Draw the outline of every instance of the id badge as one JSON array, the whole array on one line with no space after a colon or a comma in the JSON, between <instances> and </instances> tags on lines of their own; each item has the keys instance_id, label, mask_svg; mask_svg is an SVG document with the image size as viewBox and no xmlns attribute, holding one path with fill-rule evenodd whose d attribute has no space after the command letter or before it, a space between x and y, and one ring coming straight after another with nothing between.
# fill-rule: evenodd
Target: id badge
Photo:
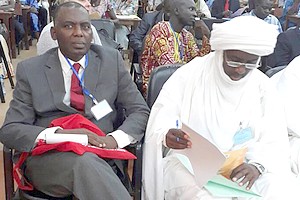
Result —
<instances>
[{"instance_id":1,"label":"id badge","mask_svg":"<svg viewBox=\"0 0 300 200\"><path fill-rule=\"evenodd\" d=\"M233 138L235 146L236 145L241 144L248 141L253 138L253 136L252 131L250 127L246 127L248 128L241 129L238 131L236 133Z\"/></svg>"},{"instance_id":2,"label":"id badge","mask_svg":"<svg viewBox=\"0 0 300 200\"><path fill-rule=\"evenodd\" d=\"M108 114L113 111L112 109L106 100L105 99L103 100L97 104L92 107L91 108L91 112L96 120L98 121L99 120Z\"/></svg>"}]
</instances>

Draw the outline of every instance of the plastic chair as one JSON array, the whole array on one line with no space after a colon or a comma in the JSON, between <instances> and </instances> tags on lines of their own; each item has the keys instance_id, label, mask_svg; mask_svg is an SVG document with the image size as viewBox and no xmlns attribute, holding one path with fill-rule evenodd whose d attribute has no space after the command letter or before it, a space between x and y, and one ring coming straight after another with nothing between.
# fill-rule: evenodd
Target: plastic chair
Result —
<instances>
[{"instance_id":1,"label":"plastic chair","mask_svg":"<svg viewBox=\"0 0 300 200\"><path fill-rule=\"evenodd\" d=\"M177 69L183 65L184 64L176 63L178 64L174 64L164 65L156 68L152 71L149 79L147 96L146 101L150 109L152 107L159 94L159 93L162 88L164 84L168 79Z\"/></svg>"},{"instance_id":2,"label":"plastic chair","mask_svg":"<svg viewBox=\"0 0 300 200\"><path fill-rule=\"evenodd\" d=\"M169 65L164 65L154 69L151 74L149 79L147 96L146 101L150 109L152 107L158 96L164 84L169 78L178 68L182 66L182 64L171 64ZM162 146L162 151L164 156L168 154L169 148Z\"/></svg>"},{"instance_id":3,"label":"plastic chair","mask_svg":"<svg viewBox=\"0 0 300 200\"><path fill-rule=\"evenodd\" d=\"M92 25L96 28L97 31L100 31L102 29L106 30L107 34L108 32L109 37L113 39L114 41L115 39L115 25L112 21L105 19L92 19L91 21Z\"/></svg>"}]
</instances>

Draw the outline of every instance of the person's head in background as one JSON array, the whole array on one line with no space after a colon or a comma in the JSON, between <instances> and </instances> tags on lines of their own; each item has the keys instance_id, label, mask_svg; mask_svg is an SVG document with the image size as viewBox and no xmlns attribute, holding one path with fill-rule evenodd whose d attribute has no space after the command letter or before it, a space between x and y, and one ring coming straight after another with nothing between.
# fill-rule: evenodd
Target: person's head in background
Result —
<instances>
[{"instance_id":1,"label":"person's head in background","mask_svg":"<svg viewBox=\"0 0 300 200\"><path fill-rule=\"evenodd\" d=\"M179 0L165 0L165 3L170 6L170 22L172 25L175 31L177 31L181 29L185 26L193 26L193 25L195 22L195 17L197 17L196 8L196 6L194 0L183 0L185 1Z\"/></svg>"},{"instance_id":2,"label":"person's head in background","mask_svg":"<svg viewBox=\"0 0 300 200\"><path fill-rule=\"evenodd\" d=\"M265 19L270 13L272 9L273 3L273 1L271 0L255 0L255 7L253 11L256 16L261 19Z\"/></svg>"},{"instance_id":3,"label":"person's head in background","mask_svg":"<svg viewBox=\"0 0 300 200\"><path fill-rule=\"evenodd\" d=\"M66 2L70 2L70 1L79 3L80 4L84 7L86 8L86 9L90 14L91 10L91 6L92 8L90 1L88 0L59 0L59 4L65 3Z\"/></svg>"},{"instance_id":4,"label":"person's head in background","mask_svg":"<svg viewBox=\"0 0 300 200\"><path fill-rule=\"evenodd\" d=\"M82 5L74 1L71 1L60 4L57 8L54 15L54 25L51 29L51 35L53 40L57 40L61 53L68 58L74 61L80 60L88 51L91 45L91 42L93 37L89 15L88 11Z\"/></svg>"}]
</instances>

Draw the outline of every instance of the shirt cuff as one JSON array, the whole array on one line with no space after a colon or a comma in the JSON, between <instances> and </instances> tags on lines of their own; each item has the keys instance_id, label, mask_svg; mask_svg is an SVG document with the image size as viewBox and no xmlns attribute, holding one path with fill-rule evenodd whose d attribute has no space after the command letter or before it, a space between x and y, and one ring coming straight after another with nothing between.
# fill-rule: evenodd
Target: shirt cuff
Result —
<instances>
[{"instance_id":1,"label":"shirt cuff","mask_svg":"<svg viewBox=\"0 0 300 200\"><path fill-rule=\"evenodd\" d=\"M132 143L135 143L137 140L131 136L125 133L125 132L121 130L117 130L108 134L107 135L107 136L111 136L116 140L118 147L119 148L123 148Z\"/></svg>"},{"instance_id":2,"label":"shirt cuff","mask_svg":"<svg viewBox=\"0 0 300 200\"><path fill-rule=\"evenodd\" d=\"M52 128L47 128L42 131L37 137L35 141L35 144L38 143L39 140L45 140L46 138L46 136L44 135L49 134L53 134L55 133L57 129L63 129L60 127L50 127Z\"/></svg>"}]
</instances>

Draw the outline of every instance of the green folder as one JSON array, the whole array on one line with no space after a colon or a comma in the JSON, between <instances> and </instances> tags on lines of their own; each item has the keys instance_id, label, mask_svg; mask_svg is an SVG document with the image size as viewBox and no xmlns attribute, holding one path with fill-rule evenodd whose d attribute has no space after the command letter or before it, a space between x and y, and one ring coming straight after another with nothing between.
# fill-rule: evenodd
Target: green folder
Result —
<instances>
[{"instance_id":1,"label":"green folder","mask_svg":"<svg viewBox=\"0 0 300 200\"><path fill-rule=\"evenodd\" d=\"M239 186L237 183L230 180L221 175L217 175L209 181L208 182L204 187L214 196L217 197L261 197L261 196L255 193L250 190L246 190L246 185L242 186Z\"/></svg>"}]
</instances>

